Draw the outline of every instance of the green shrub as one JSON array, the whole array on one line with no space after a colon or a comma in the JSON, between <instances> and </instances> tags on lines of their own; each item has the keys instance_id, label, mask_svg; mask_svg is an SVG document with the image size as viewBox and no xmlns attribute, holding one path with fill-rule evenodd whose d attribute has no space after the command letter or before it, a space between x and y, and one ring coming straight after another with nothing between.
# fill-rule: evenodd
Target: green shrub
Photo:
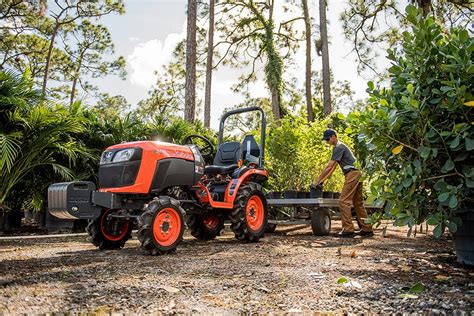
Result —
<instances>
[{"instance_id":1,"label":"green shrub","mask_svg":"<svg viewBox=\"0 0 474 316\"><path fill-rule=\"evenodd\" d=\"M308 124L304 117L287 116L281 120L281 126L273 126L269 129L267 141L266 166L270 173L269 186L271 190L281 191L286 189L293 190L307 190L311 184L324 169L331 157L332 147L327 146L321 139L324 132L333 118L328 118ZM324 184L325 190L338 191L342 188L343 180L342 172L338 168L330 179ZM347 136L343 134L338 134L339 139L350 147L353 145L352 140Z\"/></svg>"},{"instance_id":2,"label":"green shrub","mask_svg":"<svg viewBox=\"0 0 474 316\"><path fill-rule=\"evenodd\" d=\"M474 40L465 29L454 28L448 31L434 21L432 17L425 18L413 5L406 8L408 19L412 25L412 33L405 32L402 51L388 51L388 58L393 62L389 72L391 81L389 89L379 88L368 82L370 97L366 110L349 114L348 120L354 130L360 130L359 140L367 151L366 169L374 176L371 189L371 198L386 201L385 216L395 220L395 224L413 226L427 220L429 224L437 225L433 233L439 237L447 227L454 233L461 222L456 215L461 208L473 205L474 171L474 129L472 104L474 87ZM373 217L372 221L380 220L380 214Z\"/></svg>"},{"instance_id":3,"label":"green shrub","mask_svg":"<svg viewBox=\"0 0 474 316\"><path fill-rule=\"evenodd\" d=\"M81 159L90 155L89 151L76 140L75 135L84 131L84 123L78 120L64 107L53 104L49 104L41 98L38 92L33 90L27 74L23 77L0 71L0 176L2 180L0 184L0 204L8 204L13 191L28 193L21 204L35 210L40 210L43 205L45 187L55 179L70 180L75 176L71 168Z\"/></svg>"}]
</instances>

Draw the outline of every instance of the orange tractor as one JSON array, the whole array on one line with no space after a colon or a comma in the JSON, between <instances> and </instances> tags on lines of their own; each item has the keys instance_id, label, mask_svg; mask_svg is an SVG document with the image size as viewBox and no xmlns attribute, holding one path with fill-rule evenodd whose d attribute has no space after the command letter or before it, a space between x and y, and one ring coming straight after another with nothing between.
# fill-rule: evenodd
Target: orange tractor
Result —
<instances>
[{"instance_id":1,"label":"orange tractor","mask_svg":"<svg viewBox=\"0 0 474 316\"><path fill-rule=\"evenodd\" d=\"M88 219L89 223L86 229L91 238L93 244L101 249L117 249L122 247L131 236L132 228L138 225L138 237L142 249L149 254L162 254L174 251L181 241L186 224L194 237L205 240L212 239L219 235L224 226L224 221L229 220L231 229L238 240L248 242L257 242L263 235L267 224L268 212L267 202L261 184L267 180L267 173L264 167L264 153L266 120L263 110L257 107L252 107L228 112L223 115L220 124L217 152L211 165L206 165L205 161L212 158L214 147L208 139L199 135L191 135L186 138L183 145L152 141L142 141L123 143L109 147L102 153L99 170L99 190L93 182L81 181L52 184L48 189L48 209L51 214L61 219ZM252 135L247 135L242 142L223 142L224 123L229 116L251 111L259 111L261 115L261 137L259 146Z\"/></svg>"}]
</instances>

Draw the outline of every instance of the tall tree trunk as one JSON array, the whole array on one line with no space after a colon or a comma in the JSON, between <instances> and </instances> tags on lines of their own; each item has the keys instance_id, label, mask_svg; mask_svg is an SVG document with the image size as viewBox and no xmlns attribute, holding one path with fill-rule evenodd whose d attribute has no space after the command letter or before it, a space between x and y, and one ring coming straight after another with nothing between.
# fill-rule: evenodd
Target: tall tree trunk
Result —
<instances>
[{"instance_id":1,"label":"tall tree trunk","mask_svg":"<svg viewBox=\"0 0 474 316\"><path fill-rule=\"evenodd\" d=\"M307 0L302 0L303 9L304 13L305 29L306 41L306 72L305 81L307 112L307 116L308 122L314 122L314 116L312 102L311 77L311 21L309 15L308 5Z\"/></svg>"},{"instance_id":2,"label":"tall tree trunk","mask_svg":"<svg viewBox=\"0 0 474 316\"><path fill-rule=\"evenodd\" d=\"M70 99L70 105L72 105L74 101L75 97L77 82L79 78L82 65L83 58L84 56L85 50L82 50L79 56L77 69L76 70L72 84Z\"/></svg>"},{"instance_id":3,"label":"tall tree trunk","mask_svg":"<svg viewBox=\"0 0 474 316\"><path fill-rule=\"evenodd\" d=\"M196 79L196 31L197 9L197 0L188 0L187 29L186 52L186 70L185 93L185 106L184 117L188 122L194 122L195 118L195 101Z\"/></svg>"},{"instance_id":4,"label":"tall tree trunk","mask_svg":"<svg viewBox=\"0 0 474 316\"><path fill-rule=\"evenodd\" d=\"M54 47L55 38L59 29L59 23L56 23L55 28L54 26L53 32L51 36L50 42L47 55L43 79L41 95L42 93L43 97L46 93L47 84L50 66L52 55L52 51Z\"/></svg>"},{"instance_id":5,"label":"tall tree trunk","mask_svg":"<svg viewBox=\"0 0 474 316\"><path fill-rule=\"evenodd\" d=\"M328 40L327 30L326 7L326 0L319 0L320 29L321 40L322 44L322 66L323 88L323 113L325 116L329 115L332 111L331 105L330 84L330 72L329 63Z\"/></svg>"},{"instance_id":6,"label":"tall tree trunk","mask_svg":"<svg viewBox=\"0 0 474 316\"><path fill-rule=\"evenodd\" d=\"M281 117L280 104L280 94L277 88L275 87L271 87L271 100L272 110L275 120L279 126L280 124L280 122L279 121Z\"/></svg>"},{"instance_id":7,"label":"tall tree trunk","mask_svg":"<svg viewBox=\"0 0 474 316\"><path fill-rule=\"evenodd\" d=\"M75 92L78 78L76 77L74 77L72 84L71 92L70 97L70 104L71 106L74 102L75 96Z\"/></svg>"},{"instance_id":8,"label":"tall tree trunk","mask_svg":"<svg viewBox=\"0 0 474 316\"><path fill-rule=\"evenodd\" d=\"M213 54L214 22L214 14L215 0L210 0L209 7L209 15L208 46L207 55L206 74L205 91L204 114L204 126L208 128L210 127L211 98L212 73Z\"/></svg>"},{"instance_id":9,"label":"tall tree trunk","mask_svg":"<svg viewBox=\"0 0 474 316\"><path fill-rule=\"evenodd\" d=\"M281 82L282 66L282 62L275 48L273 36L274 36L274 25L273 18L274 4L274 0L270 0L270 4L268 21L268 25L266 27L266 41L267 59L268 59L265 71L267 79L271 94L271 101L273 114L277 125L280 125L280 121L282 113L281 104L280 105L281 97Z\"/></svg>"}]
</instances>

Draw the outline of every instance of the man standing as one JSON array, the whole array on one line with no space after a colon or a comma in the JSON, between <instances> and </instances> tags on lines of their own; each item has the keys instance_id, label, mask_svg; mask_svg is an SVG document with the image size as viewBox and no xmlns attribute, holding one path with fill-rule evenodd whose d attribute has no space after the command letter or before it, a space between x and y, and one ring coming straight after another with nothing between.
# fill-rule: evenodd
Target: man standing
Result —
<instances>
[{"instance_id":1,"label":"man standing","mask_svg":"<svg viewBox=\"0 0 474 316\"><path fill-rule=\"evenodd\" d=\"M355 233L352 221L351 206L354 205L357 217L361 225L360 235L365 236L373 236L372 227L364 222L367 217L367 213L363 204L363 185L360 181L362 174L354 165L356 159L353 154L347 146L338 140L336 132L331 129L327 129L323 135L323 140L334 147L332 152L332 156L328 164L324 170L313 185L317 186L321 184L330 177L336 168L338 163L345 177L345 181L340 196L339 207L343 230L336 235L339 237L353 237Z\"/></svg>"}]
</instances>

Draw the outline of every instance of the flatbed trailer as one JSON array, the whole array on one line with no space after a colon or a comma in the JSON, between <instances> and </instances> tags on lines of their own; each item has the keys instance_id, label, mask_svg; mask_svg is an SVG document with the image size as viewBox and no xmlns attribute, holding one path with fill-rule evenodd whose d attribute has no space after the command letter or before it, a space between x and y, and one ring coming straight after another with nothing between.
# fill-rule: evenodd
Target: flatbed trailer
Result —
<instances>
[{"instance_id":1,"label":"flatbed trailer","mask_svg":"<svg viewBox=\"0 0 474 316\"><path fill-rule=\"evenodd\" d=\"M339 219L338 214L339 202L339 198L320 198L270 198L266 200L269 207L269 216L267 232L274 232L278 225L302 225L311 226L313 233L318 236L329 235L331 228L331 219ZM364 204L368 213L383 209L382 205ZM355 215L353 210L353 216ZM361 224L357 221L359 225Z\"/></svg>"}]
</instances>

